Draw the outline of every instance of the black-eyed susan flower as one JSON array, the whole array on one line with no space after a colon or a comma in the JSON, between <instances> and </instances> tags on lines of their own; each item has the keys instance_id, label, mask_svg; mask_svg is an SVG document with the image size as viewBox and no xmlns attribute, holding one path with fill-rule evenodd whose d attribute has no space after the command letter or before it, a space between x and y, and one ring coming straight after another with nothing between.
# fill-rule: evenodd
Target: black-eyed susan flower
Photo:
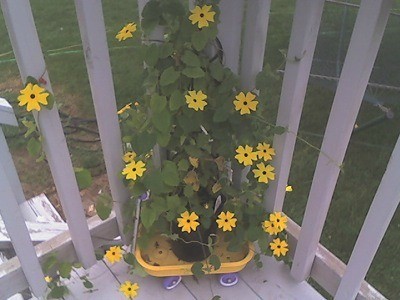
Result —
<instances>
[{"instance_id":1,"label":"black-eyed susan flower","mask_svg":"<svg viewBox=\"0 0 400 300\"><path fill-rule=\"evenodd\" d=\"M264 183L268 183L269 180L274 180L275 178L274 167L273 167L270 165L266 165L262 162L258 164L257 165L257 169L254 169L253 171L255 179L256 178L258 178L258 182Z\"/></svg>"},{"instance_id":2,"label":"black-eyed susan flower","mask_svg":"<svg viewBox=\"0 0 400 300\"><path fill-rule=\"evenodd\" d=\"M250 92L247 92L246 96L243 92L240 92L235 98L237 99L233 101L233 102L235 106L235 110L240 112L241 115L248 114L250 114L252 109L252 111L256 111L257 107L257 106L259 102L255 100L256 96L256 95Z\"/></svg>"},{"instance_id":3,"label":"black-eyed susan flower","mask_svg":"<svg viewBox=\"0 0 400 300\"><path fill-rule=\"evenodd\" d=\"M285 256L288 251L288 245L286 241L279 238L275 238L269 245L270 245L270 249L273 251L273 255L277 257L284 256Z\"/></svg>"},{"instance_id":4,"label":"black-eyed susan flower","mask_svg":"<svg viewBox=\"0 0 400 300\"><path fill-rule=\"evenodd\" d=\"M188 91L188 94L186 95L185 96L188 107L198 111L199 109L203 111L205 106L207 105L207 102L205 100L207 99L207 95L205 94L201 91L201 90L197 92L195 91Z\"/></svg>"},{"instance_id":5,"label":"black-eyed susan flower","mask_svg":"<svg viewBox=\"0 0 400 300\"><path fill-rule=\"evenodd\" d=\"M276 227L275 223L267 220L262 223L262 227L264 231L271 235L275 235L279 233L280 232L278 228Z\"/></svg>"},{"instance_id":6,"label":"black-eyed susan flower","mask_svg":"<svg viewBox=\"0 0 400 300\"><path fill-rule=\"evenodd\" d=\"M139 286L137 283L133 283L130 281L125 281L124 283L120 285L120 287L119 291L121 292L129 299L136 297L138 293Z\"/></svg>"},{"instance_id":7,"label":"black-eyed susan flower","mask_svg":"<svg viewBox=\"0 0 400 300\"><path fill-rule=\"evenodd\" d=\"M125 153L122 158L125 163L129 163L133 161L134 161L135 157L136 159L137 154L133 151L128 151L130 152Z\"/></svg>"},{"instance_id":8,"label":"black-eyed susan flower","mask_svg":"<svg viewBox=\"0 0 400 300\"><path fill-rule=\"evenodd\" d=\"M131 179L135 181L138 178L136 177L141 177L146 169L145 166L144 162L140 161L133 161L128 164L125 167L122 172L123 175L125 175L126 179Z\"/></svg>"},{"instance_id":9,"label":"black-eyed susan flower","mask_svg":"<svg viewBox=\"0 0 400 300\"><path fill-rule=\"evenodd\" d=\"M215 12L211 10L212 6L210 5L205 5L201 7L199 6L195 6L195 8L190 12L193 13L189 16L189 20L191 21L193 25L197 23L198 27L199 28L207 27L209 26L209 22L214 22L214 20Z\"/></svg>"},{"instance_id":10,"label":"black-eyed susan flower","mask_svg":"<svg viewBox=\"0 0 400 300\"><path fill-rule=\"evenodd\" d=\"M245 145L245 147L241 146L239 146L236 150L237 154L235 156L239 163L243 164L245 166L249 166L253 164L254 163L252 162L257 160L257 152L255 152L253 151L253 147L248 146L250 145Z\"/></svg>"},{"instance_id":11,"label":"black-eyed susan flower","mask_svg":"<svg viewBox=\"0 0 400 300\"><path fill-rule=\"evenodd\" d=\"M129 103L127 104L119 110L118 110L117 114L119 115L122 114L128 110L132 108L131 107L132 103Z\"/></svg>"},{"instance_id":12,"label":"black-eyed susan flower","mask_svg":"<svg viewBox=\"0 0 400 300\"><path fill-rule=\"evenodd\" d=\"M218 218L216 221L218 225L218 228L222 228L223 231L232 231L233 228L237 226L236 225L237 220L238 219L234 218L234 213L233 213L229 211L225 212L221 212L218 216Z\"/></svg>"},{"instance_id":13,"label":"black-eyed susan flower","mask_svg":"<svg viewBox=\"0 0 400 300\"><path fill-rule=\"evenodd\" d=\"M264 161L267 161L272 160L272 156L275 155L275 151L271 146L270 148L270 144L263 143L259 143L256 148L258 150L257 154L258 154L259 159L264 159Z\"/></svg>"},{"instance_id":14,"label":"black-eyed susan flower","mask_svg":"<svg viewBox=\"0 0 400 300\"><path fill-rule=\"evenodd\" d=\"M129 38L133 37L133 33L137 30L137 25L133 22L131 23L129 23L122 28L118 33L116 36L116 38L120 41L125 40L128 38Z\"/></svg>"},{"instance_id":15,"label":"black-eyed susan flower","mask_svg":"<svg viewBox=\"0 0 400 300\"><path fill-rule=\"evenodd\" d=\"M280 212L277 212L270 214L269 219L273 224L274 222L275 227L278 228L278 233L282 231L287 228L287 217Z\"/></svg>"},{"instance_id":16,"label":"black-eyed susan flower","mask_svg":"<svg viewBox=\"0 0 400 300\"><path fill-rule=\"evenodd\" d=\"M122 250L120 246L112 246L106 252L104 256L105 259L112 264L116 262L119 262L122 258Z\"/></svg>"},{"instance_id":17,"label":"black-eyed susan flower","mask_svg":"<svg viewBox=\"0 0 400 300\"><path fill-rule=\"evenodd\" d=\"M44 88L42 88L38 85L36 84L28 83L24 89L20 91L21 96L18 96L18 101L19 101L18 105L21 106L27 105L26 109L27 109L28 112L33 110L40 111L41 109L41 105L39 104L46 105L48 104L47 98L49 95Z\"/></svg>"},{"instance_id":18,"label":"black-eyed susan flower","mask_svg":"<svg viewBox=\"0 0 400 300\"><path fill-rule=\"evenodd\" d=\"M182 232L186 232L185 231L189 233L192 231L196 231L197 227L201 224L195 220L197 220L199 219L198 215L194 212L190 213L190 215L188 211L184 211L186 212L181 213L181 218L177 218L178 223L178 227L182 227Z\"/></svg>"}]
</instances>

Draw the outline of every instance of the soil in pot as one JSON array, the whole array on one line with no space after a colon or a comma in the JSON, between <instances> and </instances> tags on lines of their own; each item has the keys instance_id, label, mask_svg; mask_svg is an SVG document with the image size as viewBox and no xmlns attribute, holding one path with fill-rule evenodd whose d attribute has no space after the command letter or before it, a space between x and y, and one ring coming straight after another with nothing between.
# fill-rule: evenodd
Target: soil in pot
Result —
<instances>
[{"instance_id":1,"label":"soil in pot","mask_svg":"<svg viewBox=\"0 0 400 300\"><path fill-rule=\"evenodd\" d=\"M181 227L180 229L175 222L172 226L172 231L178 235L180 239L174 241L170 241L171 249L177 258L183 261L188 262L192 262L201 261L207 258L211 254L207 245L210 234L215 234L216 230L216 226L212 226L207 230L200 226L198 226L197 230L189 233L185 232L182 232Z\"/></svg>"}]
</instances>

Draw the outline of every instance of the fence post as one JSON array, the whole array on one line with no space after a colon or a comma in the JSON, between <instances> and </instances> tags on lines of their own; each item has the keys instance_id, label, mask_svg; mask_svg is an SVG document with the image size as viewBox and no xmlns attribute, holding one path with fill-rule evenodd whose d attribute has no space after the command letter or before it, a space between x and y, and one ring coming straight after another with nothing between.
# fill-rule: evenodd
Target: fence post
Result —
<instances>
[{"instance_id":1,"label":"fence post","mask_svg":"<svg viewBox=\"0 0 400 300\"><path fill-rule=\"evenodd\" d=\"M390 159L385 173L380 184L361 230L349 261L346 268L345 272L335 296L335 299L354 299L356 296L371 264L385 233L400 201L400 187L399 183L400 173L400 136L399 138Z\"/></svg>"},{"instance_id":2,"label":"fence post","mask_svg":"<svg viewBox=\"0 0 400 300\"><path fill-rule=\"evenodd\" d=\"M1 125L4 124L18 126L17 122L14 115L10 115L8 108L12 110L5 100L0 98L0 191L2 198L0 202L0 215L1 215L11 240L15 251L19 259L26 278L33 292L37 297L44 296L47 287L42 270L33 245L21 211L20 211L15 192L15 185L10 180L17 180L20 185L19 178L11 177L8 168L13 167L12 158L7 145Z\"/></svg>"},{"instance_id":3,"label":"fence post","mask_svg":"<svg viewBox=\"0 0 400 300\"><path fill-rule=\"evenodd\" d=\"M104 157L111 192L118 225L122 240L127 245L129 242L124 234L123 206L129 198L129 193L119 176L123 168L122 154L123 154L121 135L117 113L116 101L106 34L101 1L93 0L75 0L76 9L77 13L85 57L86 64L96 116Z\"/></svg>"},{"instance_id":4,"label":"fence post","mask_svg":"<svg viewBox=\"0 0 400 300\"><path fill-rule=\"evenodd\" d=\"M96 263L94 250L83 208L81 199L73 168L58 112L56 105L50 110L44 109L40 111L40 119L37 114L34 114L44 139L44 148L57 190L67 221L70 232L77 255L80 261L85 267L89 267ZM27 0L1 0L1 6L10 38L17 62L22 80L26 81L27 76L35 77L37 79L42 78L48 83L44 86L48 91L52 92L51 86L36 29L29 1Z\"/></svg>"},{"instance_id":5,"label":"fence post","mask_svg":"<svg viewBox=\"0 0 400 300\"><path fill-rule=\"evenodd\" d=\"M361 3L348 50L332 107L313 180L298 242L295 253L291 272L293 277L298 281L302 281L308 277L314 260L317 247L323 228L340 170L362 100L375 61L392 5L393 0L366 0Z\"/></svg>"},{"instance_id":6,"label":"fence post","mask_svg":"<svg viewBox=\"0 0 400 300\"><path fill-rule=\"evenodd\" d=\"M294 16L285 69L280 99L280 103L277 118L277 125L287 128L288 132L275 136L273 143L276 153L273 163L276 171L276 179L271 182L264 196L267 210L270 211L282 211L286 189L299 125L310 72L324 5L324 0L305 0L303 1L297 1Z\"/></svg>"}]
</instances>

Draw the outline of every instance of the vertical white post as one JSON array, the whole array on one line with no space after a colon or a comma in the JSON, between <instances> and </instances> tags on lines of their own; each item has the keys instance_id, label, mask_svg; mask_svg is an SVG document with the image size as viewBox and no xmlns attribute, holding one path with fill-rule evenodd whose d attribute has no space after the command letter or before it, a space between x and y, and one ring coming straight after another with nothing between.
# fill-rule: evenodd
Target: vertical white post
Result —
<instances>
[{"instance_id":1,"label":"vertical white post","mask_svg":"<svg viewBox=\"0 0 400 300\"><path fill-rule=\"evenodd\" d=\"M345 61L327 126L312 185L293 262L291 273L296 280L301 281L309 276L313 261L337 180L351 134L374 63L388 18L393 0L365 0L361 4Z\"/></svg>"},{"instance_id":2,"label":"vertical white post","mask_svg":"<svg viewBox=\"0 0 400 300\"><path fill-rule=\"evenodd\" d=\"M232 70L232 73L239 74L239 63L241 43L241 36L244 7L244 0L221 0L219 6L221 12L220 15L220 23L218 24L218 28L219 32L218 37L223 47L224 65Z\"/></svg>"},{"instance_id":3,"label":"vertical white post","mask_svg":"<svg viewBox=\"0 0 400 300\"><path fill-rule=\"evenodd\" d=\"M255 89L255 83L257 74L262 70L263 66L266 43L270 8L271 4L271 0L254 0L247 2L245 24L245 29L242 43L243 47L241 61L240 75L241 85L244 90L251 91Z\"/></svg>"},{"instance_id":4,"label":"vertical white post","mask_svg":"<svg viewBox=\"0 0 400 300\"><path fill-rule=\"evenodd\" d=\"M5 124L17 126L18 124L14 115L14 120L10 119L6 120L2 118L5 106L0 99L0 191L1 196L0 207L0 215L1 215L11 240L15 251L20 261L22 269L33 292L37 297L44 296L47 286L44 280L44 276L27 228L25 224L24 218L20 210L16 196L14 193L15 185L13 185L10 179L19 181L18 177L10 177L10 172L6 168L14 167L11 156L1 126L1 124Z\"/></svg>"},{"instance_id":5,"label":"vertical white post","mask_svg":"<svg viewBox=\"0 0 400 300\"><path fill-rule=\"evenodd\" d=\"M356 296L371 264L385 233L400 201L400 187L399 183L400 175L400 137L399 137L391 157L386 171L383 177L358 237L357 241L334 299L355 299Z\"/></svg>"},{"instance_id":6,"label":"vertical white post","mask_svg":"<svg viewBox=\"0 0 400 300\"><path fill-rule=\"evenodd\" d=\"M14 194L18 204L22 204L26 200L23 192L23 189L10 153L8 149L4 135L0 135L0 163L3 165L6 172ZM18 123L11 106L4 98L0 98L0 123L14 126L18 126Z\"/></svg>"},{"instance_id":7,"label":"vertical white post","mask_svg":"<svg viewBox=\"0 0 400 300\"><path fill-rule=\"evenodd\" d=\"M75 0L76 9L85 57L86 63L99 131L111 193L114 203L114 208L120 233L124 243L128 243L123 232L124 226L123 213L124 205L129 198L129 193L119 176L123 167L122 155L123 153L121 135L118 119L115 95L106 35L101 1L94 0Z\"/></svg>"},{"instance_id":8,"label":"vertical white post","mask_svg":"<svg viewBox=\"0 0 400 300\"><path fill-rule=\"evenodd\" d=\"M51 110L44 109L40 111L40 118L36 113L35 116L40 128L41 132L44 137L44 148L62 206L66 217L70 232L77 255L80 261L86 268L96 263L93 247L83 208L81 199L73 168L62 127L56 106ZM34 21L30 5L28 0L1 0L1 6L21 76L24 82L28 76L32 76L38 79L41 77L48 83L45 86L47 90L52 91Z\"/></svg>"},{"instance_id":9,"label":"vertical white post","mask_svg":"<svg viewBox=\"0 0 400 300\"><path fill-rule=\"evenodd\" d=\"M278 113L277 120L277 125L287 128L290 133L286 132L284 134L275 136L273 143L276 153L273 163L276 171L276 179L271 182L265 194L266 207L268 211L281 211L283 207L285 192L294 150L302 110L310 72L324 4L324 0L304 0L296 2L296 5L285 69Z\"/></svg>"}]
</instances>

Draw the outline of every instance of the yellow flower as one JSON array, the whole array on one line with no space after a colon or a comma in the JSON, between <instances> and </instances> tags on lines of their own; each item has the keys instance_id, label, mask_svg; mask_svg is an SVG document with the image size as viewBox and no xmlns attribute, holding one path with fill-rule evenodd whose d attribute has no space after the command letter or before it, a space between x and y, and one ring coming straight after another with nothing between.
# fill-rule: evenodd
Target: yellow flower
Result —
<instances>
[{"instance_id":1,"label":"yellow flower","mask_svg":"<svg viewBox=\"0 0 400 300\"><path fill-rule=\"evenodd\" d=\"M244 146L246 147L240 146L236 149L237 155L235 155L235 157L238 161L240 163L244 164L244 166L249 166L253 164L254 163L252 162L257 160L257 152L253 152L253 147L251 147L247 145Z\"/></svg>"},{"instance_id":2,"label":"yellow flower","mask_svg":"<svg viewBox=\"0 0 400 300\"><path fill-rule=\"evenodd\" d=\"M182 218L177 218L178 223L178 227L182 227L182 232L186 231L186 232L190 233L192 230L196 232L196 228L201 224L195 220L198 220L199 218L195 212L192 212L189 216L189 212L187 211L184 212L180 214Z\"/></svg>"},{"instance_id":3,"label":"yellow flower","mask_svg":"<svg viewBox=\"0 0 400 300\"><path fill-rule=\"evenodd\" d=\"M119 262L122 258L122 250L120 246L113 246L108 250L107 250L104 256L104 258L112 264L116 262Z\"/></svg>"},{"instance_id":4,"label":"yellow flower","mask_svg":"<svg viewBox=\"0 0 400 300\"><path fill-rule=\"evenodd\" d=\"M291 185L287 185L286 188L286 192L292 192L293 191L293 187Z\"/></svg>"},{"instance_id":5,"label":"yellow flower","mask_svg":"<svg viewBox=\"0 0 400 300\"><path fill-rule=\"evenodd\" d=\"M138 161L138 162L133 161L128 164L125 167L122 172L123 175L126 175L126 179L129 179L136 180L138 176L140 177L142 176L144 171L146 170L145 165L142 161Z\"/></svg>"},{"instance_id":6,"label":"yellow flower","mask_svg":"<svg viewBox=\"0 0 400 300\"><path fill-rule=\"evenodd\" d=\"M271 235L275 235L279 233L280 232L278 228L276 226L274 222L268 221L267 220L263 222L262 225L264 231Z\"/></svg>"},{"instance_id":7,"label":"yellow flower","mask_svg":"<svg viewBox=\"0 0 400 300\"><path fill-rule=\"evenodd\" d=\"M122 158L125 163L129 163L133 161L135 160L133 159L137 156L135 152L134 151L130 151L130 152L125 153Z\"/></svg>"},{"instance_id":8,"label":"yellow flower","mask_svg":"<svg viewBox=\"0 0 400 300\"><path fill-rule=\"evenodd\" d=\"M258 182L267 183L268 183L269 180L274 180L275 178L275 174L273 173L274 167L273 167L270 165L264 165L263 161L262 163L257 164L257 167L258 169L253 170L254 176L256 178L258 178Z\"/></svg>"},{"instance_id":9,"label":"yellow flower","mask_svg":"<svg viewBox=\"0 0 400 300\"><path fill-rule=\"evenodd\" d=\"M269 219L275 226L279 230L278 233L282 231L287 228L287 217L280 212L277 212L270 214Z\"/></svg>"},{"instance_id":10,"label":"yellow flower","mask_svg":"<svg viewBox=\"0 0 400 300\"><path fill-rule=\"evenodd\" d=\"M250 110L255 111L259 102L255 100L256 95L255 95L250 92L249 91L246 95L242 92L240 92L236 97L237 100L234 100L233 102L235 106L235 110L239 111L240 109L240 114L242 115L251 113Z\"/></svg>"},{"instance_id":11,"label":"yellow flower","mask_svg":"<svg viewBox=\"0 0 400 300\"><path fill-rule=\"evenodd\" d=\"M193 25L197 23L198 23L198 28L208 27L209 26L209 22L214 22L214 18L215 12L209 10L213 7L210 5L205 5L201 7L197 6L190 12L193 13L189 16L189 20L191 21Z\"/></svg>"},{"instance_id":12,"label":"yellow flower","mask_svg":"<svg viewBox=\"0 0 400 300\"><path fill-rule=\"evenodd\" d=\"M264 159L264 161L272 160L272 156L275 155L275 151L269 144L263 143L259 143L257 147L256 147L258 151L258 156L260 159Z\"/></svg>"},{"instance_id":13,"label":"yellow flower","mask_svg":"<svg viewBox=\"0 0 400 300\"><path fill-rule=\"evenodd\" d=\"M221 212L218 216L218 218L216 221L218 225L218 228L222 228L223 231L232 231L233 228L237 226L236 225L237 220L238 219L234 218L234 213L232 213L229 211L225 212Z\"/></svg>"},{"instance_id":14,"label":"yellow flower","mask_svg":"<svg viewBox=\"0 0 400 300\"><path fill-rule=\"evenodd\" d=\"M116 38L120 41L125 40L128 38L129 38L133 37L132 33L134 33L137 29L137 25L134 23L129 23L121 29L116 36Z\"/></svg>"},{"instance_id":15,"label":"yellow flower","mask_svg":"<svg viewBox=\"0 0 400 300\"><path fill-rule=\"evenodd\" d=\"M119 291L123 293L126 297L130 299L137 296L137 292L139 288L139 286L137 283L133 283L129 281L125 281L124 283L120 285L120 287Z\"/></svg>"},{"instance_id":16,"label":"yellow flower","mask_svg":"<svg viewBox=\"0 0 400 300\"><path fill-rule=\"evenodd\" d=\"M205 95L201 90L197 92L195 91L188 91L188 95L185 95L186 101L186 102L188 105L188 107L198 111L199 109L203 111L205 106L207 105L207 102L204 100L207 99L207 95Z\"/></svg>"},{"instance_id":17,"label":"yellow flower","mask_svg":"<svg viewBox=\"0 0 400 300\"><path fill-rule=\"evenodd\" d=\"M273 251L273 255L279 257L282 255L283 256L285 256L288 251L288 245L286 241L284 240L281 241L280 238L276 238L268 245L270 245L270 249Z\"/></svg>"},{"instance_id":18,"label":"yellow flower","mask_svg":"<svg viewBox=\"0 0 400 300\"><path fill-rule=\"evenodd\" d=\"M44 280L48 283L52 282L53 278L50 276L45 276Z\"/></svg>"},{"instance_id":19,"label":"yellow flower","mask_svg":"<svg viewBox=\"0 0 400 300\"><path fill-rule=\"evenodd\" d=\"M117 112L118 115L122 114L126 111L130 109L131 109L131 107L132 103L130 103L126 105Z\"/></svg>"},{"instance_id":20,"label":"yellow flower","mask_svg":"<svg viewBox=\"0 0 400 300\"><path fill-rule=\"evenodd\" d=\"M19 104L17 105L22 106L27 105L27 110L28 112L32 110L40 111L41 109L40 103L41 104L46 105L48 104L47 99L50 93L46 93L44 88L42 88L38 85L36 84L28 83L26 87L24 89L20 91L21 95L19 96L18 97Z\"/></svg>"}]
</instances>

